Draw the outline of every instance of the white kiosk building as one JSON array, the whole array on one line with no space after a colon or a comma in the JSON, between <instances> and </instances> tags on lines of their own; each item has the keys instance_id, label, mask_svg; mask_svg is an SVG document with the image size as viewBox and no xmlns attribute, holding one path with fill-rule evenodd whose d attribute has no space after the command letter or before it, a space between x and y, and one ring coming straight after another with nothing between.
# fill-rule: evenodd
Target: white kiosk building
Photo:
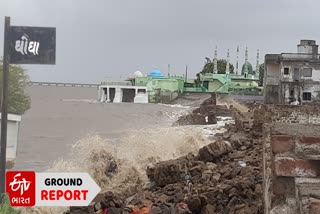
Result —
<instances>
[{"instance_id":1,"label":"white kiosk building","mask_svg":"<svg viewBox=\"0 0 320 214\"><path fill-rule=\"evenodd\" d=\"M148 103L148 94L147 87L143 86L132 86L130 82L105 82L107 83L103 83L99 86L98 93L98 99L102 102L108 102L119 103L123 102L140 103ZM143 76L143 75L140 71L136 71L133 76Z\"/></svg>"},{"instance_id":2,"label":"white kiosk building","mask_svg":"<svg viewBox=\"0 0 320 214\"><path fill-rule=\"evenodd\" d=\"M9 169L13 168L17 154L18 139L19 133L19 129L21 120L21 116L12 114L8 114L7 133L7 142L6 161L6 168ZM1 112L0 114L0 120L1 118Z\"/></svg>"}]
</instances>

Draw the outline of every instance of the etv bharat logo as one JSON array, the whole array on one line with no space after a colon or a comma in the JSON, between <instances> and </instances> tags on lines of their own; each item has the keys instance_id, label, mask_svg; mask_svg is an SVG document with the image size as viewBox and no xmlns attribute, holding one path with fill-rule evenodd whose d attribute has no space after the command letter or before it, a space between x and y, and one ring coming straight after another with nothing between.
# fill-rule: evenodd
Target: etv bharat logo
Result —
<instances>
[{"instance_id":1,"label":"etv bharat logo","mask_svg":"<svg viewBox=\"0 0 320 214\"><path fill-rule=\"evenodd\" d=\"M16 192L16 191L20 190L20 194L23 195L23 193L29 189L30 185L33 182L29 181L28 181L24 178L23 178L20 180L18 180L19 178L16 177L21 177L21 173L19 173L14 176L14 181L10 182L9 185L10 186L12 191Z\"/></svg>"},{"instance_id":2,"label":"etv bharat logo","mask_svg":"<svg viewBox=\"0 0 320 214\"><path fill-rule=\"evenodd\" d=\"M33 41L28 41L30 40L28 35L26 34L24 34L21 38L21 40L17 40L15 43L15 50L23 55L29 55L27 54L32 53L33 55L37 55L39 54L38 52L40 44L39 42Z\"/></svg>"},{"instance_id":3,"label":"etv bharat logo","mask_svg":"<svg viewBox=\"0 0 320 214\"><path fill-rule=\"evenodd\" d=\"M35 204L35 172L29 171L22 171L18 172L14 171L8 171L6 174L6 192L8 193L10 200L11 205L14 206L34 206Z\"/></svg>"}]
</instances>

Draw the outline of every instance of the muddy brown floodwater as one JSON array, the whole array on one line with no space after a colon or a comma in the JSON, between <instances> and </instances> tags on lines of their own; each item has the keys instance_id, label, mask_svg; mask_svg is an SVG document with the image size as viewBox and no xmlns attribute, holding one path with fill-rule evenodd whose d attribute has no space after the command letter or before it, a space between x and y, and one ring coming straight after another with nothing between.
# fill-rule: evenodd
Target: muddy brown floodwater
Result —
<instances>
[{"instance_id":1,"label":"muddy brown floodwater","mask_svg":"<svg viewBox=\"0 0 320 214\"><path fill-rule=\"evenodd\" d=\"M18 149L16 163L14 169L21 170L29 170L42 171L46 169L56 160L61 157L67 157L73 144L79 140L91 134L96 134L104 138L115 139L133 129L139 130L148 127L170 125L175 117L175 113L184 110L181 108L171 108L173 107L157 104L138 104L124 103L120 104L106 103L103 104L96 101L97 93L97 88L64 87L44 86L29 86L27 90L31 97L32 101L32 107L23 115L20 129Z\"/></svg>"}]
</instances>

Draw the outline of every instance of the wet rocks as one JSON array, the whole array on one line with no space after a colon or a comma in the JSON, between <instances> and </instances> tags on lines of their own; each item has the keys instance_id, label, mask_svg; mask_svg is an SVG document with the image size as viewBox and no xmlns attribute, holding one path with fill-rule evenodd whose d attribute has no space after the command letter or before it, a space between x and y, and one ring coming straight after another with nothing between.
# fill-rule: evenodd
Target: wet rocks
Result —
<instances>
[{"instance_id":1,"label":"wet rocks","mask_svg":"<svg viewBox=\"0 0 320 214\"><path fill-rule=\"evenodd\" d=\"M99 194L94 200L88 207L70 207L70 209L69 213L72 214L88 214L103 213L103 211L107 209L109 214L110 213L117 214L121 214L122 212L122 206L124 201L117 196L116 196L111 192L110 191L103 194Z\"/></svg>"},{"instance_id":2,"label":"wet rocks","mask_svg":"<svg viewBox=\"0 0 320 214\"><path fill-rule=\"evenodd\" d=\"M197 158L202 161L207 162L211 162L223 155L231 151L231 146L229 142L225 141L216 141L204 147L199 150L199 154Z\"/></svg>"},{"instance_id":3,"label":"wet rocks","mask_svg":"<svg viewBox=\"0 0 320 214\"><path fill-rule=\"evenodd\" d=\"M181 165L181 159L173 160L156 164L153 169L155 171L165 171L165 176L172 177L173 174L176 182L165 186L158 186L154 192L154 196L158 198L161 194L170 195L176 188L180 195L180 201L184 197L183 201L187 204L189 210L193 213L198 214L206 213L229 214L242 213L257 214L262 213L262 178L261 163L262 159L261 155L262 151L261 143L257 140L253 140L249 135L242 133L237 135L239 139L234 138L234 129L230 126L229 134L201 148L195 158L191 159L185 159ZM191 195L187 190L188 181L183 177L187 174L191 175L192 189ZM166 203L179 203L174 197L170 196ZM169 171L172 175L167 175ZM165 169L167 167L172 169Z\"/></svg>"},{"instance_id":4,"label":"wet rocks","mask_svg":"<svg viewBox=\"0 0 320 214\"><path fill-rule=\"evenodd\" d=\"M211 97L203 102L200 106L200 107L195 109L189 114L181 116L174 124L175 126L188 125L197 125L216 124L217 122L217 118L218 116L227 117L231 117L232 115L230 109L229 110L227 106L220 105L216 105L216 97L214 93L213 93Z\"/></svg>"},{"instance_id":5,"label":"wet rocks","mask_svg":"<svg viewBox=\"0 0 320 214\"><path fill-rule=\"evenodd\" d=\"M175 214L263 214L262 197L262 144L259 140L246 131L240 131L234 125L229 125L226 132L220 135L216 136L213 142L201 148L195 156L189 154L183 157L177 159L160 162L151 167L147 168L146 173L151 185L147 188L138 191L130 197L121 199L109 192L102 196L103 198L95 202L86 213L97 212L107 210L114 213L122 211L122 213ZM215 105L209 102L201 108L205 108L205 112L209 112L209 106ZM112 166L109 174L117 173L117 168ZM200 110L195 114L201 114Z\"/></svg>"},{"instance_id":6,"label":"wet rocks","mask_svg":"<svg viewBox=\"0 0 320 214\"><path fill-rule=\"evenodd\" d=\"M177 126L186 125L205 125L207 124L206 120L206 116L201 114L195 114L194 113L190 114L184 115L180 117L179 118L179 119L173 124Z\"/></svg>"},{"instance_id":7,"label":"wet rocks","mask_svg":"<svg viewBox=\"0 0 320 214\"><path fill-rule=\"evenodd\" d=\"M180 181L183 178L181 177L185 172L187 168L188 170L188 165L190 164L186 158L180 158L176 160L171 160L158 163L156 167L147 169L147 176L148 176L150 180L154 181L155 184L160 187L163 187L169 184L175 183Z\"/></svg>"}]
</instances>

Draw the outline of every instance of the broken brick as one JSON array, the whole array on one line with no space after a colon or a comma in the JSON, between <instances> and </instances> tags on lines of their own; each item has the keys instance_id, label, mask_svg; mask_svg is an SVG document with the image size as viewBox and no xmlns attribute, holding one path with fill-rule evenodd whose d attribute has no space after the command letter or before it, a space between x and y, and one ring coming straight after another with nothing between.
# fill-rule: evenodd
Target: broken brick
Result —
<instances>
[{"instance_id":1,"label":"broken brick","mask_svg":"<svg viewBox=\"0 0 320 214\"><path fill-rule=\"evenodd\" d=\"M284 177L278 177L274 179L272 183L273 187L273 194L277 196L294 196L295 194L295 187L294 178Z\"/></svg>"},{"instance_id":2,"label":"broken brick","mask_svg":"<svg viewBox=\"0 0 320 214\"><path fill-rule=\"evenodd\" d=\"M290 136L282 135L274 135L276 136L272 136L271 146L272 148L272 152L276 154L281 153L292 151L294 150L294 142Z\"/></svg>"},{"instance_id":3,"label":"broken brick","mask_svg":"<svg viewBox=\"0 0 320 214\"><path fill-rule=\"evenodd\" d=\"M310 204L310 209L309 213L312 214L319 214L320 212L320 200L312 200Z\"/></svg>"},{"instance_id":4,"label":"broken brick","mask_svg":"<svg viewBox=\"0 0 320 214\"><path fill-rule=\"evenodd\" d=\"M303 137L301 141L302 144L320 144L320 137Z\"/></svg>"},{"instance_id":5,"label":"broken brick","mask_svg":"<svg viewBox=\"0 0 320 214\"><path fill-rule=\"evenodd\" d=\"M316 160L306 160L298 159L298 160L291 158L276 158L274 164L274 169L276 176L297 177L319 177L320 175L320 161Z\"/></svg>"},{"instance_id":6,"label":"broken brick","mask_svg":"<svg viewBox=\"0 0 320 214\"><path fill-rule=\"evenodd\" d=\"M287 142L292 140L292 137L291 136L283 135L274 135L271 137L271 141L274 142Z\"/></svg>"}]
</instances>

